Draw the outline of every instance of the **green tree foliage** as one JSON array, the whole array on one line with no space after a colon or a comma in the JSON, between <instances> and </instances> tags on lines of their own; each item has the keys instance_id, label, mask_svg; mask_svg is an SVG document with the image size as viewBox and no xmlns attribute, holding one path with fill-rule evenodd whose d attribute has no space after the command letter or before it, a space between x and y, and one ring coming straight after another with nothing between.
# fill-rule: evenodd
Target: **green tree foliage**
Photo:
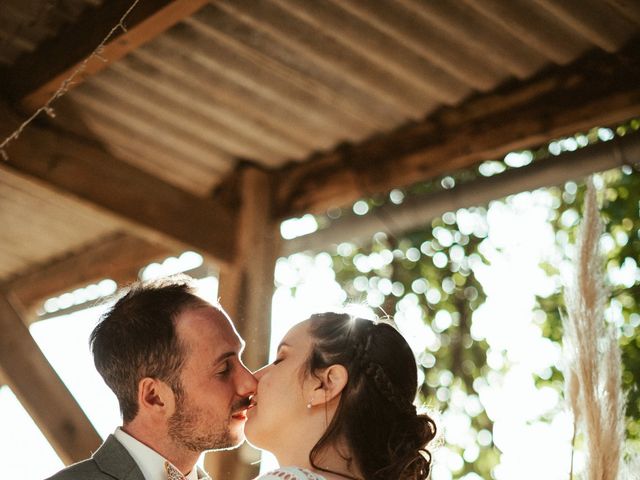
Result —
<instances>
[{"instance_id":1,"label":"green tree foliage","mask_svg":"<svg viewBox=\"0 0 640 480\"><path fill-rule=\"evenodd\" d=\"M446 415L448 411L455 410L469 420L468 437L475 440L475 444L454 445L447 441L447 447L458 455L461 466L455 476L473 472L487 479L499 458L497 450L491 446L491 422L482 407L474 386L476 379L487 376L486 353L488 346L484 340L474 339L471 334L472 313L486 300L483 290L472 270L473 262L483 262L479 247L486 234L485 211L482 207L446 214L421 228L397 239L378 233L367 247L359 247L342 245L333 259L336 278L353 301L365 301L370 305L379 305L381 313L395 317L399 327L416 320L424 324L420 334L428 346L418 357L424 380L420 390L423 402L431 408Z\"/></svg>"},{"instance_id":2,"label":"green tree foliage","mask_svg":"<svg viewBox=\"0 0 640 480\"><path fill-rule=\"evenodd\" d=\"M483 340L473 338L471 327L473 313L485 300L485 294L473 270L474 263L485 262L480 247L486 235L486 208L478 207L448 213L397 239L378 232L367 247L343 244L333 256L333 266L338 283L343 287L352 301L361 301L380 308L381 313L395 317L401 330L404 322L417 315L424 326L421 335L430 339L418 358L424 378L420 391L423 402L445 416L452 410L468 416L470 438L475 438L475 445L457 445L447 440L447 447L458 455L461 463L454 473L454 479L472 471L484 478L492 478L491 470L499 462L499 453L490 440L492 424L478 399L476 384L491 372L485 361L489 345ZM622 279L621 272L635 269L640 258L640 172L629 167L600 174L603 202L602 213L606 223L605 248L612 298L608 316L620 326L624 368L623 384L628 390L628 433L631 438L640 439L640 277ZM554 187L547 189L556 198L549 220L555 231L559 251L564 258L561 264L569 265L585 187L569 181L563 188ZM635 120L614 131L596 128L586 134L559 140L537 150L516 153L526 161L554 161L548 157L640 129L640 122ZM560 313L563 309L562 282L558 263L540 265L556 281L557 289L550 296L537 298L537 310L533 316L549 340L560 343L562 336ZM476 171L465 171L436 182L417 186L407 194L428 192L466 182L482 175L499 173L514 166L504 161L488 161ZM554 368L550 377L538 378L536 383L554 386L559 392L563 392L563 378L558 368ZM387 199L366 200L366 210L374 210Z\"/></svg>"}]
</instances>

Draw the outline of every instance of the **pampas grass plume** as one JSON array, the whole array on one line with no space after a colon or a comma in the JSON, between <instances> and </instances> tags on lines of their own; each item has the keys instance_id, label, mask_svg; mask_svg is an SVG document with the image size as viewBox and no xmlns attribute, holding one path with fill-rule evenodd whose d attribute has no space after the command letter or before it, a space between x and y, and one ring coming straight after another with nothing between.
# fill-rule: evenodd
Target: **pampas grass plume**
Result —
<instances>
[{"instance_id":1,"label":"pampas grass plume","mask_svg":"<svg viewBox=\"0 0 640 480\"><path fill-rule=\"evenodd\" d=\"M570 408L573 412L576 426L581 427L584 435L587 451L584 479L592 480L616 480L619 474L624 440L624 396L621 389L621 356L616 331L612 325L605 324L604 314L608 296L604 283L603 259L599 251L599 241L603 228L597 205L595 188L590 178L587 182L583 219L579 232L573 282L565 291L565 302L568 315L563 319L564 331L563 341L565 354L565 395Z\"/></svg>"}]
</instances>

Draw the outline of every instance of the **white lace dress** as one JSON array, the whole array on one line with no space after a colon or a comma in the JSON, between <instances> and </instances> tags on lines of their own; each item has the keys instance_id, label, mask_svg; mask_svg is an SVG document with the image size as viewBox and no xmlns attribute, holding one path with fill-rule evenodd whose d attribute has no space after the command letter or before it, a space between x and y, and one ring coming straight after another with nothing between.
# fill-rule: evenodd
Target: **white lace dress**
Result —
<instances>
[{"instance_id":1,"label":"white lace dress","mask_svg":"<svg viewBox=\"0 0 640 480\"><path fill-rule=\"evenodd\" d=\"M326 480L325 477L319 476L308 470L295 467L284 467L272 471L258 477L255 480L295 480Z\"/></svg>"}]
</instances>

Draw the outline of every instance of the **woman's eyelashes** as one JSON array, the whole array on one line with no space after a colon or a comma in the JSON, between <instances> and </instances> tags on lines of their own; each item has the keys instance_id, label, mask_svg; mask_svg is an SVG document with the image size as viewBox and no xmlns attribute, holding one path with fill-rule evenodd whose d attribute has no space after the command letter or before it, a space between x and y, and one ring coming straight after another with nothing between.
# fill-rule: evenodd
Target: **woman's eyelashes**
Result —
<instances>
[{"instance_id":1,"label":"woman's eyelashes","mask_svg":"<svg viewBox=\"0 0 640 480\"><path fill-rule=\"evenodd\" d=\"M275 359L272 363L272 365L276 365L283 361L284 359L283 357L279 357Z\"/></svg>"}]
</instances>

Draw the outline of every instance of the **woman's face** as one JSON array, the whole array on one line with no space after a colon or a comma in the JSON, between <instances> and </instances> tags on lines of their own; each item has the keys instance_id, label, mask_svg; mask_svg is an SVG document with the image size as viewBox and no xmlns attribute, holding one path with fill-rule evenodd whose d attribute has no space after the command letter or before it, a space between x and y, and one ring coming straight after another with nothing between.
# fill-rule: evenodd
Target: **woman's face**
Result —
<instances>
[{"instance_id":1,"label":"woman's face","mask_svg":"<svg viewBox=\"0 0 640 480\"><path fill-rule=\"evenodd\" d=\"M306 404L310 401L305 398L305 390L301 372L310 354L312 339L309 333L309 322L305 321L293 327L285 336L279 346L275 361L256 372L255 376L258 381L257 393L254 397L255 406L249 410L247 415L248 419L245 426L245 434L250 443L259 448L272 451L279 445L283 444L284 437L289 437L292 432L289 426L298 426L303 418L308 415Z\"/></svg>"}]
</instances>

